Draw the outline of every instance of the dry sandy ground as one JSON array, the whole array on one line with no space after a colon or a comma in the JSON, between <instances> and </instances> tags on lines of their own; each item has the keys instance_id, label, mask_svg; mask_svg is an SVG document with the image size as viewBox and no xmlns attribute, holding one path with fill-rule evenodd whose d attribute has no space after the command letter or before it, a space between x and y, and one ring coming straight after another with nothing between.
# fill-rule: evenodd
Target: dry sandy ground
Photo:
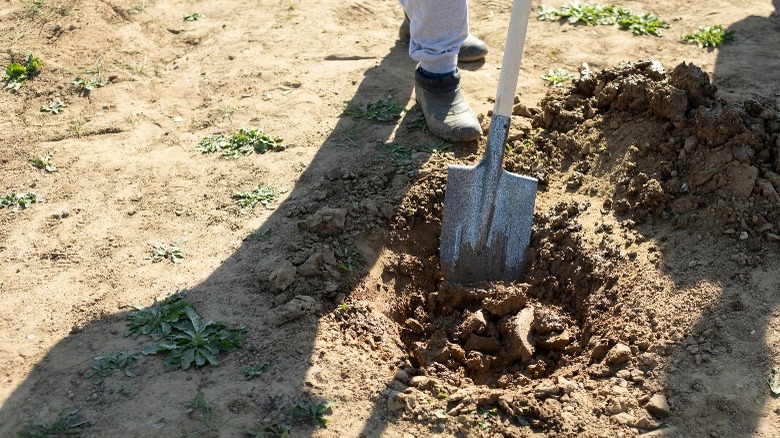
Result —
<instances>
[{"instance_id":1,"label":"dry sandy ground","mask_svg":"<svg viewBox=\"0 0 780 438\"><path fill-rule=\"evenodd\" d=\"M625 1L620 6L655 13L672 22L664 37L635 37L612 26L590 27L531 20L518 93L517 140L507 158L512 171L534 174L545 182L539 193L528 285L486 285L466 291L441 284L437 255L439 219L447 161L475 162L485 141L442 148L430 134L414 129L413 64L396 35L403 13L395 1L144 1L0 1L2 66L32 51L45 65L18 93L0 92L0 194L36 192L46 200L22 210L0 210L0 436L13 436L26 424L51 421L77 407L83 436L239 436L278 420L292 427L292 436L637 436L780 436L780 404L766 382L780 352L778 231L780 203L773 178L780 170L777 114L780 26L777 1ZM147 339L127 337L127 312L182 289L202 317L247 328L243 348L219 355L220 365L186 370L168 370L160 356L139 354ZM701 67L719 90L699 103L691 90L639 65L615 72L645 79L616 86L623 91L636 85L631 103L614 96L600 100L592 84L541 101L548 89L539 77L550 68L576 70L586 62L595 73L641 59L657 59L670 71L684 61ZM492 0L471 4L471 27L493 50L482 63L462 65L464 89L482 117L492 108L511 2ZM284 138L287 150L227 160L195 151L201 138L216 133L233 133L247 125ZM95 385L84 376L93 358L121 351L137 355L134 378L118 373ZM737 44L710 51L678 42L678 35L712 23L736 29ZM390 97L407 110L397 122L383 123L343 115L345 100L363 104ZM241 210L230 196L262 183L291 189L268 209ZM527 318L536 355L509 360L509 328ZM326 429L289 413L299 403L333 402ZM153 244L177 242L187 255L181 263L153 262L146 257ZM109 84L83 95L70 82L98 76ZM29 160L51 153L57 173L34 168ZM269 372L247 381L243 368L260 362L272 365ZM481 308L509 296L519 297L510 311ZM54 98L69 104L56 116L38 110ZM675 91L688 99L675 113L664 99ZM474 349L465 339L476 333L494 344ZM462 328L477 312L487 319L483 327ZM190 407L200 391L208 409ZM182 21L193 11L206 15L200 21ZM657 403L659 393L667 399L670 413ZM623 80L603 74L602 83Z\"/></svg>"}]
</instances>

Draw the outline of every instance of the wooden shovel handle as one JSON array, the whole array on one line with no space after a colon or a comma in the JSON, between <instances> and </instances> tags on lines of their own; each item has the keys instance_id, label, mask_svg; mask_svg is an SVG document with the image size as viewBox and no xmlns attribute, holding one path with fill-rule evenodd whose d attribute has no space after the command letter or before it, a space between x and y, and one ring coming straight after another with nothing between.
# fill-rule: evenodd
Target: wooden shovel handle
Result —
<instances>
[{"instance_id":1,"label":"wooden shovel handle","mask_svg":"<svg viewBox=\"0 0 780 438\"><path fill-rule=\"evenodd\" d=\"M516 91L522 56L531 10L532 0L515 0L512 7L508 32L494 108L494 114L510 117L514 101L514 96Z\"/></svg>"}]
</instances>

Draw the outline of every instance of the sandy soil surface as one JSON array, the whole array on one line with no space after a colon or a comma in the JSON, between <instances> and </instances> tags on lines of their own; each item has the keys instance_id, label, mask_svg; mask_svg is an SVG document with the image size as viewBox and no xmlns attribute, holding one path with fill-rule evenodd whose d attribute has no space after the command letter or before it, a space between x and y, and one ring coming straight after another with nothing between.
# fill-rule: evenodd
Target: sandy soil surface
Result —
<instances>
[{"instance_id":1,"label":"sandy soil surface","mask_svg":"<svg viewBox=\"0 0 780 438\"><path fill-rule=\"evenodd\" d=\"M35 192L46 201L0 212L0 437L61 427L88 436L279 436L285 424L294 436L342 437L499 436L780 436L780 406L767 381L780 362L780 259L780 114L778 1L619 1L637 12L654 12L672 24L662 37L636 36L612 26L583 26L531 20L506 160L506 169L540 179L528 267L521 282L460 287L442 282L437 245L448 162L476 163L486 141L448 146L421 129L413 94L413 62L396 36L404 13L393 0L297 1L56 0L0 3L2 68L32 52L44 62L40 73L16 92L0 92L0 196ZM181 334L184 321L217 321L210 334L243 338L240 348L218 353L219 364L171 369L162 353L146 355L151 336L126 336L137 311L186 288L166 304L189 306L172 331ZM472 3L471 29L493 49L483 62L462 65L462 85L487 129L511 4L506 0ZM196 150L202 138L218 133L231 134L251 126L283 139L286 149L228 159ZM737 44L710 51L679 42L679 35L713 23L736 30ZM390 98L405 110L396 121L382 122L344 114L345 102L362 105ZM267 207L241 208L232 196L265 183L289 189ZM175 244L185 252L180 263L152 262L148 252L158 243ZM553 67L575 71L576 80L553 91L539 77ZM95 378L94 357L113 357L121 351L131 358L104 364L102 378ZM50 154L56 173L35 168L29 160ZM86 93L71 82L77 77L106 83ZM67 104L58 115L39 110L57 98ZM205 15L199 21L182 20L194 11ZM308 415L294 416L295 406L309 409ZM328 427L316 424L318 406Z\"/></svg>"}]
</instances>

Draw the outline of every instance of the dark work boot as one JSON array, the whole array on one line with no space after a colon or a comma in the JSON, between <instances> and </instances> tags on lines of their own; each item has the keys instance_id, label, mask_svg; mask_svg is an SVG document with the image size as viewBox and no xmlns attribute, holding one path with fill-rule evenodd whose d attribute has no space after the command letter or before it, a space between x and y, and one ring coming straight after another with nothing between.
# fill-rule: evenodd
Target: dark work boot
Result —
<instances>
[{"instance_id":1,"label":"dark work boot","mask_svg":"<svg viewBox=\"0 0 780 438\"><path fill-rule=\"evenodd\" d=\"M481 137L482 130L479 122L467 103L459 86L460 74L457 69L451 74L441 77L432 78L424 76L422 69L418 66L415 73L416 78L415 89L416 100L424 115L429 130L435 135L447 141L459 142L475 140Z\"/></svg>"},{"instance_id":2,"label":"dark work boot","mask_svg":"<svg viewBox=\"0 0 780 438\"><path fill-rule=\"evenodd\" d=\"M473 62L483 59L489 51L487 44L470 33L462 44L459 50L458 61L465 62ZM399 37L402 42L408 43L410 39L410 22L408 17L405 13L405 17L399 29Z\"/></svg>"}]
</instances>

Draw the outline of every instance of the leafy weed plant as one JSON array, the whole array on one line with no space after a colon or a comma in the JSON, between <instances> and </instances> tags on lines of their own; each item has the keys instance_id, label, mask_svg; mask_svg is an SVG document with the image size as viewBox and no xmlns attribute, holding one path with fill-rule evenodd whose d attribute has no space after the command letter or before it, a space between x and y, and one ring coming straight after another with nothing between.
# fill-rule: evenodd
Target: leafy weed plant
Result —
<instances>
[{"instance_id":1,"label":"leafy weed plant","mask_svg":"<svg viewBox=\"0 0 780 438\"><path fill-rule=\"evenodd\" d=\"M11 193L0 197L0 208L13 208L13 211L17 211L20 209L27 209L30 205L44 202L44 198L33 192L22 194Z\"/></svg>"},{"instance_id":2,"label":"leafy weed plant","mask_svg":"<svg viewBox=\"0 0 780 438\"><path fill-rule=\"evenodd\" d=\"M278 199L279 195L287 192L287 188L276 188L272 185L258 185L255 189L248 191L240 191L232 195L232 199L244 210L252 210L258 203L268 209L273 209L270 205Z\"/></svg>"},{"instance_id":3,"label":"leafy weed plant","mask_svg":"<svg viewBox=\"0 0 780 438\"><path fill-rule=\"evenodd\" d=\"M228 329L223 324L209 320L204 322L192 307L188 306L183 309L187 317L171 325L172 331L160 342L148 344L141 352L145 355L164 353L166 363L173 368L187 369L194 364L197 368L208 363L215 366L220 363L216 357L221 351L230 351L241 347L246 334L246 328Z\"/></svg>"},{"instance_id":4,"label":"leafy weed plant","mask_svg":"<svg viewBox=\"0 0 780 438\"><path fill-rule=\"evenodd\" d=\"M99 74L88 79L85 79L81 77L77 77L72 80L72 84L76 86L78 91L83 94L89 94L93 90L97 88L102 88L108 85L108 81L104 80Z\"/></svg>"},{"instance_id":5,"label":"leafy weed plant","mask_svg":"<svg viewBox=\"0 0 780 438\"><path fill-rule=\"evenodd\" d=\"M302 400L298 400L296 404L292 409L291 414L298 417L308 417L312 423L320 427L326 427L329 421L325 416L332 414L332 404L329 402L323 403L311 402L307 403Z\"/></svg>"},{"instance_id":6,"label":"leafy weed plant","mask_svg":"<svg viewBox=\"0 0 780 438\"><path fill-rule=\"evenodd\" d=\"M204 429L198 431L195 433L212 432L216 432L225 422L218 424L215 420L213 406L207 402L202 391L198 390L194 398L187 403L187 412L189 417L203 424Z\"/></svg>"},{"instance_id":7,"label":"leafy weed plant","mask_svg":"<svg viewBox=\"0 0 780 438\"><path fill-rule=\"evenodd\" d=\"M350 101L346 102L345 113L354 117L359 118L371 119L382 122L389 122L397 120L403 111L394 100L387 98L382 98L375 102L369 103L365 106L358 105Z\"/></svg>"},{"instance_id":8,"label":"leafy weed plant","mask_svg":"<svg viewBox=\"0 0 780 438\"><path fill-rule=\"evenodd\" d=\"M62 411L59 415L57 419L51 422L41 421L37 421L29 423L23 426L19 432L19 436L25 438L46 438L66 436L79 436L84 428L93 425L94 421L86 420L78 413L79 408L73 408Z\"/></svg>"},{"instance_id":9,"label":"leafy weed plant","mask_svg":"<svg viewBox=\"0 0 780 438\"><path fill-rule=\"evenodd\" d=\"M238 133L229 136L222 134L218 134L206 137L201 140L196 150L202 153L218 153L227 159L236 158L242 155L247 155L253 152L263 154L269 151L282 151L286 149L281 138L262 132L260 129L247 127L248 128L241 128Z\"/></svg>"},{"instance_id":10,"label":"leafy weed plant","mask_svg":"<svg viewBox=\"0 0 780 438\"><path fill-rule=\"evenodd\" d=\"M155 342L170 335L173 328L173 325L186 317L185 308L190 307L190 303L186 301L186 289L176 291L161 301L155 300L151 306L143 308L136 307L127 314L129 330L128 334L135 339L140 335L149 335Z\"/></svg>"},{"instance_id":11,"label":"leafy weed plant","mask_svg":"<svg viewBox=\"0 0 780 438\"><path fill-rule=\"evenodd\" d=\"M546 74L541 75L541 79L545 80L549 86L557 87L561 87L565 83L570 81L575 78L568 70L564 69L550 69Z\"/></svg>"},{"instance_id":12,"label":"leafy weed plant","mask_svg":"<svg viewBox=\"0 0 780 438\"><path fill-rule=\"evenodd\" d=\"M427 132L428 130L427 122L423 113L421 111L415 115L406 125L407 130L412 131L418 131Z\"/></svg>"},{"instance_id":13,"label":"leafy weed plant","mask_svg":"<svg viewBox=\"0 0 780 438\"><path fill-rule=\"evenodd\" d=\"M258 362L253 365L244 367L243 370L245 374L247 380L250 380L254 378L262 375L269 371L273 368L270 364L262 362Z\"/></svg>"},{"instance_id":14,"label":"leafy weed plant","mask_svg":"<svg viewBox=\"0 0 780 438\"><path fill-rule=\"evenodd\" d=\"M147 259L151 259L155 263L168 259L173 263L179 263L184 260L185 256L186 256L183 250L179 247L177 241L170 244L160 243L156 243L152 245L152 248L148 254Z\"/></svg>"},{"instance_id":15,"label":"leafy weed plant","mask_svg":"<svg viewBox=\"0 0 780 438\"><path fill-rule=\"evenodd\" d=\"M724 30L722 25L714 25L712 26L700 26L697 32L683 35L682 40L687 43L691 44L695 44L702 48L712 47L717 48L725 44L733 44L736 40L734 30Z\"/></svg>"},{"instance_id":16,"label":"leafy weed plant","mask_svg":"<svg viewBox=\"0 0 780 438\"><path fill-rule=\"evenodd\" d=\"M345 272L352 272L357 266L365 264L365 258L358 252L349 248L343 248L335 251L335 255L337 262L337 268Z\"/></svg>"},{"instance_id":17,"label":"leafy weed plant","mask_svg":"<svg viewBox=\"0 0 780 438\"><path fill-rule=\"evenodd\" d=\"M18 91L28 79L31 79L38 75L43 65L39 58L29 54L24 64L16 63L12 63L7 66L5 73L6 89L10 89L13 91Z\"/></svg>"},{"instance_id":18,"label":"leafy weed plant","mask_svg":"<svg viewBox=\"0 0 780 438\"><path fill-rule=\"evenodd\" d=\"M102 383L105 378L114 375L117 371L122 370L127 377L135 377L136 375L132 369L138 361L138 356L134 355L129 355L126 351L122 351L110 355L93 357L90 369L82 375L86 378L91 379L92 383L96 385Z\"/></svg>"},{"instance_id":19,"label":"leafy weed plant","mask_svg":"<svg viewBox=\"0 0 780 438\"><path fill-rule=\"evenodd\" d=\"M604 6L596 4L584 3L571 3L557 9L540 5L537 10L537 20L542 21L555 21L563 19L572 24L582 23L589 25L613 25L617 24L620 29L630 31L635 35L647 35L662 36L662 30L670 27L669 23L650 13L637 14L629 9L619 7L615 5Z\"/></svg>"},{"instance_id":20,"label":"leafy weed plant","mask_svg":"<svg viewBox=\"0 0 780 438\"><path fill-rule=\"evenodd\" d=\"M258 427L254 428L249 431L249 435L253 438L290 438L290 427L283 423L282 418L275 418L269 422Z\"/></svg>"},{"instance_id":21,"label":"leafy weed plant","mask_svg":"<svg viewBox=\"0 0 780 438\"><path fill-rule=\"evenodd\" d=\"M57 167L52 163L52 154L47 154L47 155L34 158L30 160L33 166L39 169L45 170L45 172L52 173L57 171Z\"/></svg>"},{"instance_id":22,"label":"leafy weed plant","mask_svg":"<svg viewBox=\"0 0 780 438\"><path fill-rule=\"evenodd\" d=\"M498 408L494 407L480 407L474 412L475 418L474 422L481 430L487 430L491 428L495 420L498 416Z\"/></svg>"},{"instance_id":23,"label":"leafy weed plant","mask_svg":"<svg viewBox=\"0 0 780 438\"><path fill-rule=\"evenodd\" d=\"M202 14L197 12L192 12L194 13L188 14L183 16L183 20L186 21L198 21L206 17Z\"/></svg>"},{"instance_id":24,"label":"leafy weed plant","mask_svg":"<svg viewBox=\"0 0 780 438\"><path fill-rule=\"evenodd\" d=\"M47 105L39 107L41 112L46 112L50 114L58 114L62 112L62 109L68 106L66 103L59 99L55 99L49 101Z\"/></svg>"},{"instance_id":25,"label":"leafy weed plant","mask_svg":"<svg viewBox=\"0 0 780 438\"><path fill-rule=\"evenodd\" d=\"M389 150L388 152L391 159L398 167L404 168L413 163L413 159L412 156L415 152L433 155L438 155L443 153L450 148L451 145L442 140L434 140L427 143L416 145L401 145L394 143L389 144Z\"/></svg>"}]
</instances>

